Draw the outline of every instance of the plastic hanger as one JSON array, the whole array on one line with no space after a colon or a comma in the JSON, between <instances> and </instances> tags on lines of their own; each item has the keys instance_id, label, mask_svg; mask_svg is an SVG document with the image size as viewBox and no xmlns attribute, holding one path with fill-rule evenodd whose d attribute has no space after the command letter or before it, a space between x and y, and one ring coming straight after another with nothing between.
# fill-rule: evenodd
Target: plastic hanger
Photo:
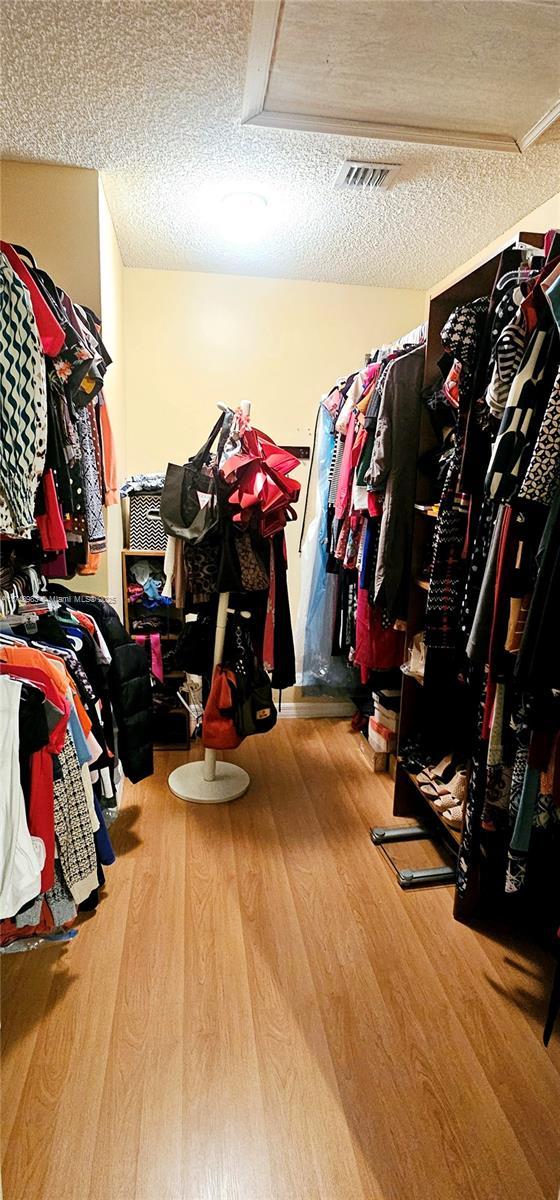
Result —
<instances>
[{"instance_id":1,"label":"plastic hanger","mask_svg":"<svg viewBox=\"0 0 560 1200\"><path fill-rule=\"evenodd\" d=\"M521 267L507 272L501 277L496 286L498 291L502 291L510 281L514 281L518 284L525 282L537 276L540 272L540 268L536 269L532 269L525 267Z\"/></svg>"}]
</instances>

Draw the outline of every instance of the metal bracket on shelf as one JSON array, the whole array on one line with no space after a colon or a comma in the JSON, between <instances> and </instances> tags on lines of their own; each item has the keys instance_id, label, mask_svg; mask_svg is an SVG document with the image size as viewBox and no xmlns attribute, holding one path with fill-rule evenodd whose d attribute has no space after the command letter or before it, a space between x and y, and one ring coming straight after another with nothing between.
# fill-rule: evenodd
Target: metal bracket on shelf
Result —
<instances>
[{"instance_id":1,"label":"metal bracket on shelf","mask_svg":"<svg viewBox=\"0 0 560 1200\"><path fill-rule=\"evenodd\" d=\"M397 878L400 886L404 889L408 889L419 886L426 886L440 884L450 884L456 882L456 868L447 866L428 868L418 869L407 869L397 870Z\"/></svg>"},{"instance_id":2,"label":"metal bracket on shelf","mask_svg":"<svg viewBox=\"0 0 560 1200\"><path fill-rule=\"evenodd\" d=\"M413 826L405 826L401 828L395 827L373 827L370 831L371 840L374 844L379 845L386 843L392 843L416 840L429 840L432 835L426 828L420 825Z\"/></svg>"}]
</instances>

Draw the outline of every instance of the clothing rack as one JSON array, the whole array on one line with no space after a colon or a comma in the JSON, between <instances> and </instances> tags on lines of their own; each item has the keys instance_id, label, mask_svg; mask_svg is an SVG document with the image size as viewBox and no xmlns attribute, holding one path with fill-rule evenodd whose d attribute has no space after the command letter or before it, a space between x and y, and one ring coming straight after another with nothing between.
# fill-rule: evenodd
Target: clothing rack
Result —
<instances>
[{"instance_id":1,"label":"clothing rack","mask_svg":"<svg viewBox=\"0 0 560 1200\"><path fill-rule=\"evenodd\" d=\"M114 609L102 598L77 595L55 585L51 594L20 603L20 610L0 620L0 676L3 724L3 803L1 821L0 953L36 947L43 941L66 941L79 932L71 928L80 909L92 911L98 903L98 892L104 881L104 868L116 860L107 829L118 813L123 773L134 783L153 773L153 758L149 739L151 693L147 665L141 650L129 641Z\"/></svg>"},{"instance_id":2,"label":"clothing rack","mask_svg":"<svg viewBox=\"0 0 560 1200\"><path fill-rule=\"evenodd\" d=\"M41 571L41 565L35 562L23 563L19 561L16 552L12 549L7 560L1 564L0 589L0 617L8 617L12 614L18 612L26 596L34 597L46 587L46 581Z\"/></svg>"},{"instance_id":3,"label":"clothing rack","mask_svg":"<svg viewBox=\"0 0 560 1200\"><path fill-rule=\"evenodd\" d=\"M106 547L106 519L103 508L117 502L114 444L103 386L106 374L112 360L102 340L100 319L88 308L77 303L40 268L27 248L0 240L1 277L0 288L6 312L11 314L0 330L1 351L12 364L6 384L8 401L3 430L4 450L0 467L0 532L16 543L23 541L43 563L43 573L50 578L95 574ZM29 371L27 358L30 354L37 368Z\"/></svg>"},{"instance_id":4,"label":"clothing rack","mask_svg":"<svg viewBox=\"0 0 560 1200\"><path fill-rule=\"evenodd\" d=\"M392 342L377 348L372 349L369 361L372 362L376 358L380 359L392 352L403 348L408 345L413 346L419 345L426 340L427 328L427 322L423 322L411 331L399 337Z\"/></svg>"},{"instance_id":5,"label":"clothing rack","mask_svg":"<svg viewBox=\"0 0 560 1200\"><path fill-rule=\"evenodd\" d=\"M423 869L402 868L397 870L398 882L403 889L455 883L456 877L455 862L462 836L446 824L440 811L431 804L402 762L402 748L418 728L426 700L421 679L414 674L403 672L402 681L398 748L396 761L393 812L396 817L416 817L418 825L378 827L371 830L372 842L378 846L399 842L440 838L451 854L449 865ZM538 254L542 235L521 235L520 242L510 246L431 299L426 325L426 359L424 381L426 387L432 384L438 373L437 363L442 354L441 331L452 311L457 307L485 294L491 294L496 283L505 272L523 263L527 248L524 243L524 237L534 237L533 253ZM419 471L417 481L411 566L411 582L405 644L410 648L414 638L424 627L427 590L420 585L423 565L436 514L429 505L426 480ZM428 413L424 410L421 422L418 455L419 459L434 445L434 437Z\"/></svg>"},{"instance_id":6,"label":"clothing rack","mask_svg":"<svg viewBox=\"0 0 560 1200\"><path fill-rule=\"evenodd\" d=\"M366 367L385 356L406 346L417 346L426 341L427 331L427 322L423 322L408 333L400 336L392 342L378 347L374 347L365 356L364 363ZM315 457L320 407L319 405L316 413L305 496L303 515L298 551L301 556L303 543L305 538L309 499Z\"/></svg>"},{"instance_id":7,"label":"clothing rack","mask_svg":"<svg viewBox=\"0 0 560 1200\"><path fill-rule=\"evenodd\" d=\"M243 768L236 764L217 760L217 751L206 747L203 759L183 764L169 774L168 783L171 791L180 799L203 804L214 804L227 802L241 797L247 790L250 784L250 776ZM222 662L227 622L229 599L229 592L221 592L219 596L214 647L212 673ZM250 401L242 401L240 407L243 414L248 418L251 411Z\"/></svg>"}]
</instances>

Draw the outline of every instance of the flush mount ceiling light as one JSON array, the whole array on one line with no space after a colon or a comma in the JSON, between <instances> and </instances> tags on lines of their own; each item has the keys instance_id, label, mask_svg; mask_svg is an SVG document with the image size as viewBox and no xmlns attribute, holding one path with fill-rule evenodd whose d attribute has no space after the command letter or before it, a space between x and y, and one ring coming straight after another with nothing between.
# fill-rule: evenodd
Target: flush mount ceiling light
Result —
<instances>
[{"instance_id":1,"label":"flush mount ceiling light","mask_svg":"<svg viewBox=\"0 0 560 1200\"><path fill-rule=\"evenodd\" d=\"M268 203L266 198L261 194L251 191L238 190L225 193L221 198L218 208L218 219L223 235L229 240L242 243L253 241L262 235L266 226L268 213Z\"/></svg>"}]
</instances>

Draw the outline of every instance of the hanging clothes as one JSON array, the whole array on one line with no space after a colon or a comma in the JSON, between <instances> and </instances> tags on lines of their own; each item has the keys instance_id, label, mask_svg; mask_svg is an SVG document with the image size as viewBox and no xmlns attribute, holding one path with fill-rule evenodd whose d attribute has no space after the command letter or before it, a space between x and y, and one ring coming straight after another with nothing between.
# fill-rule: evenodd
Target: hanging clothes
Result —
<instances>
[{"instance_id":1,"label":"hanging clothes","mask_svg":"<svg viewBox=\"0 0 560 1200\"><path fill-rule=\"evenodd\" d=\"M458 418L453 455L449 465L439 505L439 512L434 544L426 610L425 639L428 652L426 670L427 674L434 659L429 650L455 655L458 625L464 583L465 565L462 554L467 529L468 499L459 489L460 475L476 359L482 336L488 307L488 298L482 297L453 311L442 332L441 337L443 345L461 364Z\"/></svg>"},{"instance_id":2,"label":"hanging clothes","mask_svg":"<svg viewBox=\"0 0 560 1200\"><path fill-rule=\"evenodd\" d=\"M303 545L303 584L298 621L298 644L303 660L302 682L352 687L350 665L359 668L361 681L366 685L373 671L398 669L403 660L405 638L395 621L406 614L410 569L411 532L413 523L424 356L423 329L417 332L422 344L417 345L413 335L392 346L383 347L372 362L335 385L323 399L319 410L317 472L317 509Z\"/></svg>"},{"instance_id":3,"label":"hanging clothes","mask_svg":"<svg viewBox=\"0 0 560 1200\"><path fill-rule=\"evenodd\" d=\"M425 353L421 345L393 361L388 368L381 396L369 477L372 490L384 493L379 545L375 571L374 602L386 609L389 618L406 618L408 598L410 558L416 482L416 472Z\"/></svg>"},{"instance_id":4,"label":"hanging clothes","mask_svg":"<svg viewBox=\"0 0 560 1200\"><path fill-rule=\"evenodd\" d=\"M4 379L0 412L0 531L5 537L30 540L47 576L94 573L106 548L104 505L117 502L117 491L114 446L107 405L101 388L111 359L102 341L100 323L93 312L73 302L34 261L28 251L2 241L0 259L0 288L5 319L0 332L0 358Z\"/></svg>"},{"instance_id":5,"label":"hanging clothes","mask_svg":"<svg viewBox=\"0 0 560 1200\"><path fill-rule=\"evenodd\" d=\"M560 898L542 877L541 864L549 861L560 836L560 705L560 667L556 631L560 593L557 589L560 497L558 437L560 341L555 320L541 285L551 266L497 300L483 297L454 311L442 331L442 344L455 361L442 360L442 378L429 402L438 397L443 426L452 428L452 449L441 439L441 459L447 463L431 555L425 629L427 649L421 738L433 744L433 755L461 755L468 782L464 811L458 808L460 836L455 913L461 920L472 916L482 905L546 896L543 924L557 929L560 917ZM451 411L458 401L455 423Z\"/></svg>"},{"instance_id":6,"label":"hanging clothes","mask_svg":"<svg viewBox=\"0 0 560 1200\"><path fill-rule=\"evenodd\" d=\"M0 409L0 532L16 537L28 536L34 525L34 508L35 494L45 461L47 430L47 411L45 370L36 323L28 291L13 271L3 253L0 257L0 284L3 319L0 329L0 363L2 370L2 392Z\"/></svg>"},{"instance_id":7,"label":"hanging clothes","mask_svg":"<svg viewBox=\"0 0 560 1200\"><path fill-rule=\"evenodd\" d=\"M103 867L115 861L106 826L106 816L115 815L122 767L130 778L140 778L151 770L151 744L141 759L137 748L142 716L137 703L140 685L151 691L144 653L130 642L111 606L93 597L84 604L95 616L80 609L81 599L68 593L69 604L60 603L53 613L38 598L30 618L6 618L0 636L0 694L3 786L0 819L0 943L3 947L20 938L38 937L75 919L79 907L94 908L104 878ZM122 670L121 655L131 651L138 674L137 682ZM151 737L151 702L144 735Z\"/></svg>"}]
</instances>

